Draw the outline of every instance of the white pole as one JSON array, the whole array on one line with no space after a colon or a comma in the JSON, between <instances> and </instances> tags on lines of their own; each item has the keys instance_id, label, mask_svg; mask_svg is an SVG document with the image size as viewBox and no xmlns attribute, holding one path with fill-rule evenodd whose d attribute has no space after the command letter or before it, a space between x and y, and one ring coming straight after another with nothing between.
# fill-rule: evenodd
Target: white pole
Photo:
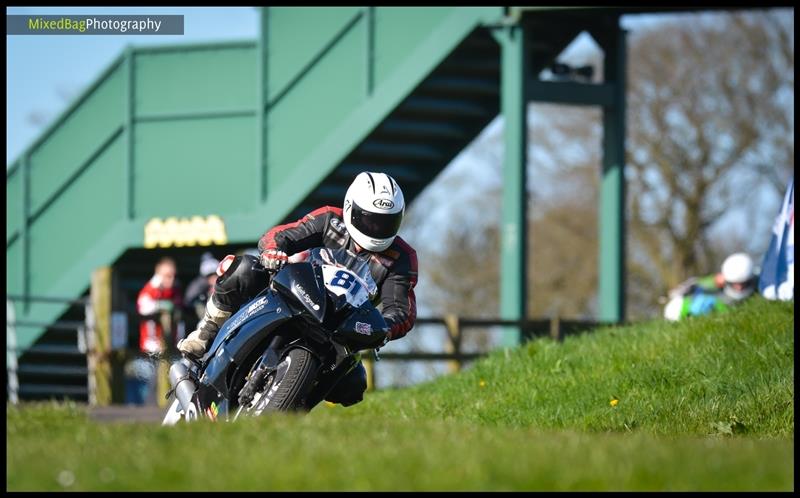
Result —
<instances>
[{"instance_id":1,"label":"white pole","mask_svg":"<svg viewBox=\"0 0 800 498\"><path fill-rule=\"evenodd\" d=\"M15 319L15 312L13 304L7 298L7 366L8 380L7 389L9 401L13 404L18 404L18 389L19 387L17 373L17 361Z\"/></svg>"},{"instance_id":2,"label":"white pole","mask_svg":"<svg viewBox=\"0 0 800 498\"><path fill-rule=\"evenodd\" d=\"M88 394L88 404L94 407L97 403L97 387L95 375L97 359L96 354L95 319L94 312L90 299L85 306L85 316L86 328L83 337L83 346L86 350L88 376L87 380Z\"/></svg>"}]
</instances>

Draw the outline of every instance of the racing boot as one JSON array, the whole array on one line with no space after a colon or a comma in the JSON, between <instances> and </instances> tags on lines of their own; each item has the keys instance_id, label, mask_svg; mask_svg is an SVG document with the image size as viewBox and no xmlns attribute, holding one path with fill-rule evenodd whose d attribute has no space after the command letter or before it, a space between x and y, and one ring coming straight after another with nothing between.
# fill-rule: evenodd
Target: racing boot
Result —
<instances>
[{"instance_id":1,"label":"racing boot","mask_svg":"<svg viewBox=\"0 0 800 498\"><path fill-rule=\"evenodd\" d=\"M185 355L199 359L205 354L209 346L216 336L220 328L232 313L221 310L213 303L213 295L207 302L203 319L199 323L197 329L180 341L177 346L178 350Z\"/></svg>"}]
</instances>

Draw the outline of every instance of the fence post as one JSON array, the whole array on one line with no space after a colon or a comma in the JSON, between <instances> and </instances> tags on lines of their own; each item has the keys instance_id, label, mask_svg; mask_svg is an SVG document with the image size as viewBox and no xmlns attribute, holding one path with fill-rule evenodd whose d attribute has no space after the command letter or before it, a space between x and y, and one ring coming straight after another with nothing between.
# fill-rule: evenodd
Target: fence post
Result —
<instances>
[{"instance_id":1,"label":"fence post","mask_svg":"<svg viewBox=\"0 0 800 498\"><path fill-rule=\"evenodd\" d=\"M155 356L155 371L156 375L155 390L156 404L160 407L164 409L167 405L166 395L170 388L169 373L170 359L173 353L174 346L175 342L176 326L174 314L170 311L162 311L159 315L159 322L162 328L161 347L161 354Z\"/></svg>"},{"instance_id":2,"label":"fence post","mask_svg":"<svg viewBox=\"0 0 800 498\"><path fill-rule=\"evenodd\" d=\"M95 390L94 403L101 406L109 405L112 399L111 392L110 344L111 306L111 275L112 271L110 267L100 267L93 272L91 278L90 305L92 320L92 325L90 332L92 336L90 340L92 345L88 351L90 375L94 379L90 381L90 391Z\"/></svg>"},{"instance_id":3,"label":"fence post","mask_svg":"<svg viewBox=\"0 0 800 498\"><path fill-rule=\"evenodd\" d=\"M375 391L375 366L373 358L362 357L362 363L365 367L367 378L367 391Z\"/></svg>"},{"instance_id":4,"label":"fence post","mask_svg":"<svg viewBox=\"0 0 800 498\"><path fill-rule=\"evenodd\" d=\"M563 342L563 336L560 322L560 318L557 316L550 319L550 337L554 340L558 342Z\"/></svg>"},{"instance_id":5,"label":"fence post","mask_svg":"<svg viewBox=\"0 0 800 498\"><path fill-rule=\"evenodd\" d=\"M92 307L91 298L85 303L85 335L84 339L86 344L87 361L88 379L87 377L88 399L89 406L96 406L97 402L97 385L95 376L96 366L96 358L95 353L97 349L95 334L95 320L94 311Z\"/></svg>"},{"instance_id":6,"label":"fence post","mask_svg":"<svg viewBox=\"0 0 800 498\"><path fill-rule=\"evenodd\" d=\"M17 373L17 362L15 318L15 310L13 304L7 298L7 376L8 374L7 390L9 401L13 404L18 404L18 391L19 387Z\"/></svg>"},{"instance_id":7,"label":"fence post","mask_svg":"<svg viewBox=\"0 0 800 498\"><path fill-rule=\"evenodd\" d=\"M446 352L455 356L455 359L448 362L448 368L449 372L454 373L460 371L461 367L461 336L460 321L458 316L454 314L448 314L444 316L444 320L449 339L445 345Z\"/></svg>"}]
</instances>

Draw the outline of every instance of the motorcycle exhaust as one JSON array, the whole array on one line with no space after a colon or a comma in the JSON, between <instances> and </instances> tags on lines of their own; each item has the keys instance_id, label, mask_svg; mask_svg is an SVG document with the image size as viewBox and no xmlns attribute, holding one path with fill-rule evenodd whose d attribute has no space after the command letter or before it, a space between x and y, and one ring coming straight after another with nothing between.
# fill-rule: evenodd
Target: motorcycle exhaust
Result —
<instances>
[{"instance_id":1,"label":"motorcycle exhaust","mask_svg":"<svg viewBox=\"0 0 800 498\"><path fill-rule=\"evenodd\" d=\"M195 406L192 402L192 398L196 390L196 386L187 372L190 364L185 358L172 364L170 368L169 373L169 379L177 400L178 400L185 414L185 420L192 420L197 418L197 410Z\"/></svg>"}]
</instances>

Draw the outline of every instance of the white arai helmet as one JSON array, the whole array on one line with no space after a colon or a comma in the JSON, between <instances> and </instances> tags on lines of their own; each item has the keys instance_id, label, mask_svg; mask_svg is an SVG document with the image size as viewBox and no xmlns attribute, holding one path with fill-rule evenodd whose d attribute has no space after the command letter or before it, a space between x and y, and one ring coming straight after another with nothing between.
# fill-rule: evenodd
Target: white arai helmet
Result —
<instances>
[{"instance_id":1,"label":"white arai helmet","mask_svg":"<svg viewBox=\"0 0 800 498\"><path fill-rule=\"evenodd\" d=\"M346 192L343 209L344 222L349 233L356 243L363 248L372 252L381 252L388 248L394 240L400 227L403 218L405 205L402 191L394 179L384 173L362 172L355 179Z\"/></svg>"},{"instance_id":2,"label":"white arai helmet","mask_svg":"<svg viewBox=\"0 0 800 498\"><path fill-rule=\"evenodd\" d=\"M734 253L726 258L722 266L721 271L724 281L724 293L734 300L740 300L752 294L754 290L753 279L755 273L753 260L747 253Z\"/></svg>"}]
</instances>

